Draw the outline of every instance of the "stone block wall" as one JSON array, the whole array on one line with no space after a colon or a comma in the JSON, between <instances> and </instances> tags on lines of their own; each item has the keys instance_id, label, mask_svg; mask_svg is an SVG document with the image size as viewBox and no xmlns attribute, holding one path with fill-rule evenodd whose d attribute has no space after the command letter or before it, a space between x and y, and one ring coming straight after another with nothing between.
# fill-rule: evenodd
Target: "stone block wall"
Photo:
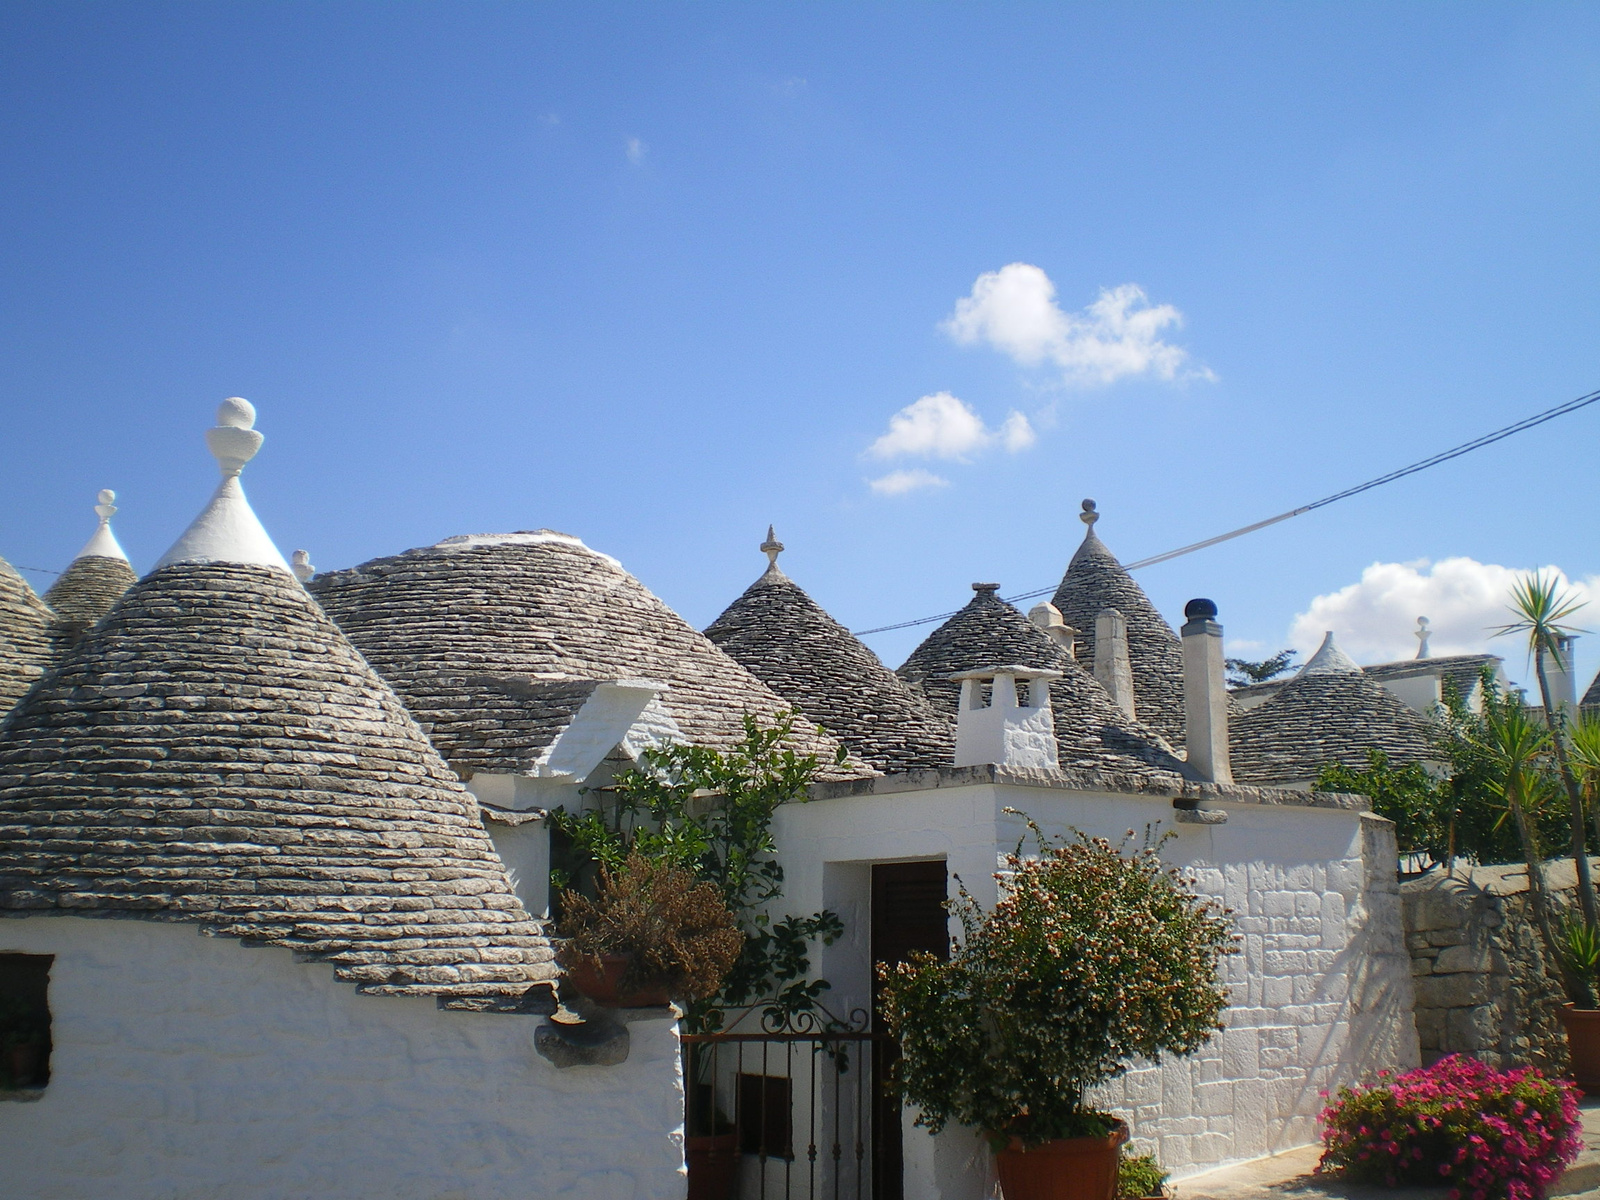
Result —
<instances>
[{"instance_id":1,"label":"stone block wall","mask_svg":"<svg viewBox=\"0 0 1600 1200\"><path fill-rule=\"evenodd\" d=\"M1525 867L1518 865L1475 867L1459 865L1450 873L1439 868L1401 884L1402 906L1416 994L1416 1025L1425 1064L1454 1053L1467 1053L1499 1068L1529 1065L1562 1072L1567 1066L1565 1036L1556 1014L1565 997L1557 975L1549 968L1541 937L1532 918ZM1570 861L1553 860L1546 865L1547 881L1559 907L1572 902L1575 874Z\"/></svg>"}]
</instances>

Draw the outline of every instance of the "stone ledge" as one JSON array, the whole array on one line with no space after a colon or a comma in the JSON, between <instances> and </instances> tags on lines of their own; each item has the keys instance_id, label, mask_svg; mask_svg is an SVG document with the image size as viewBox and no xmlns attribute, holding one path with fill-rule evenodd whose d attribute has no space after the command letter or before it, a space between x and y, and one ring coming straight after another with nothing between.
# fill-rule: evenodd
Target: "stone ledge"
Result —
<instances>
[{"instance_id":1,"label":"stone ledge","mask_svg":"<svg viewBox=\"0 0 1600 1200\"><path fill-rule=\"evenodd\" d=\"M1370 811L1370 801L1364 796L1242 784L1201 783L1172 773L1152 779L1112 772L1010 768L989 764L964 767L946 767L814 784L808 789L811 800L821 800L992 784L1081 792L1085 791L1210 802L1333 809L1357 812Z\"/></svg>"}]
</instances>

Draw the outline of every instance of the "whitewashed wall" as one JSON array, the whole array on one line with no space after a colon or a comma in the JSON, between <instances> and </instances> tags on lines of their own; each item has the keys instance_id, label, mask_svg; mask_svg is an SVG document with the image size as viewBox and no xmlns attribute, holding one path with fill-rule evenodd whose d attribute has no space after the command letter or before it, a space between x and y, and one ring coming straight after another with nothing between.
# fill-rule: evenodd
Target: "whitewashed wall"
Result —
<instances>
[{"instance_id":1,"label":"whitewashed wall","mask_svg":"<svg viewBox=\"0 0 1600 1200\"><path fill-rule=\"evenodd\" d=\"M819 972L835 985L828 1002L840 1011L868 1006L869 863L941 857L985 906L994 902L997 857L1017 844L1026 829L1005 807L1029 813L1048 833L1077 829L1114 840L1154 822L1176 834L1162 849L1166 860L1192 869L1201 890L1233 907L1243 953L1227 962L1233 997L1225 1030L1192 1058L1140 1065L1105 1090L1101 1103L1129 1119L1139 1148L1153 1151L1176 1178L1312 1142L1323 1090L1384 1067L1417 1063L1410 969L1401 928L1391 825L1354 811L1238 803L1212 803L1228 813L1227 825L1177 825L1170 799L987 783L817 800L780 809L775 829L786 874L786 908L797 913L829 906L846 920L847 936L820 953ZM905 1137L908 1200L974 1200L988 1190L988 1156L967 1131L932 1138L908 1127Z\"/></svg>"},{"instance_id":2,"label":"whitewashed wall","mask_svg":"<svg viewBox=\"0 0 1600 1200\"><path fill-rule=\"evenodd\" d=\"M200 937L193 925L64 917L0 919L0 951L55 954L50 984L54 1045L51 1082L39 1102L0 1104L0 1194L39 1200L197 1200L304 1197L493 1200L682 1200L682 1091L675 1025L665 1020L632 1024L630 1058L620 1066L556 1069L533 1051L537 1017L440 1011L430 999L360 996L322 964L296 962L290 952Z\"/></svg>"}]
</instances>

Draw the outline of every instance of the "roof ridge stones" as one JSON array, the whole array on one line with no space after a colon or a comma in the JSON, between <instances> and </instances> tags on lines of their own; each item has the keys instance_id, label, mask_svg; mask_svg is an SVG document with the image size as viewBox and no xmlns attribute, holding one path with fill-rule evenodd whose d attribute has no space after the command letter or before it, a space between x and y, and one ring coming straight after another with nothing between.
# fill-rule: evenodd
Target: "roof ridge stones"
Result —
<instances>
[{"instance_id":1,"label":"roof ridge stones","mask_svg":"<svg viewBox=\"0 0 1600 1200\"><path fill-rule=\"evenodd\" d=\"M897 671L901 678L920 688L934 705L954 715L959 703L959 685L948 678L954 673L1005 663L1062 671L1062 677L1049 685L1060 767L1064 770L1093 770L1169 780L1191 774L1158 733L1125 715L1101 685L1062 648L1012 605L997 597L998 584L973 584L975 594L969 603L925 639Z\"/></svg>"},{"instance_id":2,"label":"roof ridge stones","mask_svg":"<svg viewBox=\"0 0 1600 1200\"><path fill-rule=\"evenodd\" d=\"M1331 761L1359 770L1368 768L1368 751L1382 751L1394 766L1437 759L1428 722L1359 668L1354 671L1303 671L1268 700L1230 719L1230 759L1235 780L1244 783L1293 783L1312 779Z\"/></svg>"},{"instance_id":3,"label":"roof ridge stones","mask_svg":"<svg viewBox=\"0 0 1600 1200\"><path fill-rule=\"evenodd\" d=\"M54 614L48 605L40 599L26 580L4 559L0 557L0 720L4 717L42 674L51 659Z\"/></svg>"},{"instance_id":4,"label":"roof ridge stones","mask_svg":"<svg viewBox=\"0 0 1600 1200\"><path fill-rule=\"evenodd\" d=\"M692 627L609 556L598 553L570 535L545 531L457 538L317 576L307 586L374 668L393 686L451 766L464 776L480 771L524 774L532 771L562 713L546 712L536 700L487 682L492 676L604 681L649 678L669 685L658 701L689 741L726 751L742 740L746 714L769 723L793 707ZM802 718L795 721L794 748L831 764L838 744ZM871 769L855 759L841 769L825 767L824 774L858 775Z\"/></svg>"},{"instance_id":5,"label":"roof ridge stones","mask_svg":"<svg viewBox=\"0 0 1600 1200\"><path fill-rule=\"evenodd\" d=\"M0 909L15 915L47 912L192 921L208 933L282 946L334 966L337 975L369 993L525 999L557 976L545 930L522 907L479 819L477 804L440 759L397 698L288 573L264 564L185 563L156 570L132 588L108 618L83 638L13 712L0 745Z\"/></svg>"},{"instance_id":6,"label":"roof ridge stones","mask_svg":"<svg viewBox=\"0 0 1600 1200\"><path fill-rule=\"evenodd\" d=\"M840 740L850 750L879 771L892 772L947 766L953 761L954 731L952 715L937 709L881 663L875 654L822 608L776 564L776 555L782 548L769 530L764 549L771 560L765 572L704 631L709 639L800 712Z\"/></svg>"},{"instance_id":7,"label":"roof ridge stones","mask_svg":"<svg viewBox=\"0 0 1600 1200\"><path fill-rule=\"evenodd\" d=\"M1074 554L1051 601L1067 622L1077 630L1083 659L1092 663L1096 637L1096 617L1107 608L1119 610L1125 619L1137 718L1177 746L1184 740L1183 660L1180 640L1137 583L1093 531L1098 515L1093 500L1084 500L1082 517L1087 527L1084 539Z\"/></svg>"}]
</instances>

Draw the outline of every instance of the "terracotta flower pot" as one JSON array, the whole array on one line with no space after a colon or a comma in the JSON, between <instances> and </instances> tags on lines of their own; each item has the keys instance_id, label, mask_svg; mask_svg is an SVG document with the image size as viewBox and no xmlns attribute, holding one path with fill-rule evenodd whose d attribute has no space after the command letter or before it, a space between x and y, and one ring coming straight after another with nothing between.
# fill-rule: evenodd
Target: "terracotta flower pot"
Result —
<instances>
[{"instance_id":1,"label":"terracotta flower pot","mask_svg":"<svg viewBox=\"0 0 1600 1200\"><path fill-rule=\"evenodd\" d=\"M688 1136L685 1140L685 1148L688 1179L687 1200L727 1200L731 1195L739 1161L738 1136L737 1132L717 1135Z\"/></svg>"},{"instance_id":2,"label":"terracotta flower pot","mask_svg":"<svg viewBox=\"0 0 1600 1200\"><path fill-rule=\"evenodd\" d=\"M632 961L631 954L607 954L601 956L601 969L596 971L590 962L582 962L568 971L568 977L576 987L597 1004L608 1007L646 1007L666 1005L671 1001L665 990L659 987L631 992L622 991L622 981Z\"/></svg>"},{"instance_id":3,"label":"terracotta flower pot","mask_svg":"<svg viewBox=\"0 0 1600 1200\"><path fill-rule=\"evenodd\" d=\"M1567 1033L1571 1077L1588 1095L1600 1095L1600 1010L1577 1009L1570 1002L1557 1011Z\"/></svg>"},{"instance_id":4,"label":"terracotta flower pot","mask_svg":"<svg viewBox=\"0 0 1600 1200\"><path fill-rule=\"evenodd\" d=\"M1121 1147L1129 1138L1128 1126L1119 1120L1110 1135L1057 1140L1025 1148L1017 1137L996 1155L998 1172L1005 1200L1114 1200Z\"/></svg>"}]
</instances>

